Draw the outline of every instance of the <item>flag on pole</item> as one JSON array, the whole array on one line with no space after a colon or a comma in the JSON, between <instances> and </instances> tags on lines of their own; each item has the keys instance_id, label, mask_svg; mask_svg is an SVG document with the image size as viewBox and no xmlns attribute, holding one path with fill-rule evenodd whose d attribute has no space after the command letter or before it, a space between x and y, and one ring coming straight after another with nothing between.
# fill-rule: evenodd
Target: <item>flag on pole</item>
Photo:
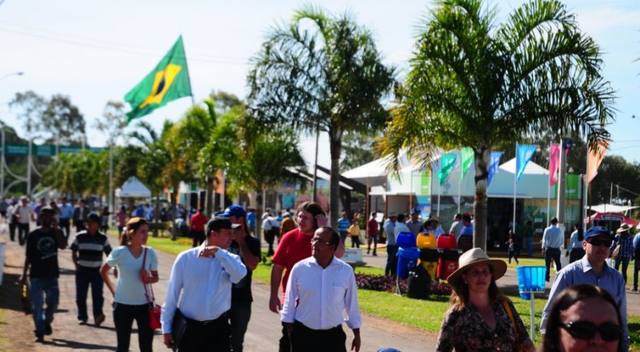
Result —
<instances>
[{"instance_id":1,"label":"flag on pole","mask_svg":"<svg viewBox=\"0 0 640 352\"><path fill-rule=\"evenodd\" d=\"M127 124L132 120L146 115L150 113L154 110L165 105L169 102L185 96L191 96L192 94L182 36L180 36L171 49L156 66L142 81L126 94L124 100L128 102L132 109L127 115Z\"/></svg>"},{"instance_id":2,"label":"flag on pole","mask_svg":"<svg viewBox=\"0 0 640 352\"><path fill-rule=\"evenodd\" d=\"M516 153L516 181L520 178L524 172L526 166L535 152L537 145L522 144L524 145L517 144Z\"/></svg>"},{"instance_id":3,"label":"flag on pole","mask_svg":"<svg viewBox=\"0 0 640 352\"><path fill-rule=\"evenodd\" d=\"M448 153L441 156L440 161L440 166L438 172L438 177L440 185L445 183L449 175L455 167L457 157L455 153Z\"/></svg>"},{"instance_id":4,"label":"flag on pole","mask_svg":"<svg viewBox=\"0 0 640 352\"><path fill-rule=\"evenodd\" d=\"M460 150L461 157L462 175L464 176L470 168L474 160L474 154L473 149L469 147L465 147Z\"/></svg>"},{"instance_id":5,"label":"flag on pole","mask_svg":"<svg viewBox=\"0 0 640 352\"><path fill-rule=\"evenodd\" d=\"M598 169L603 160L607 150L608 146L608 142L604 141L598 143L596 150L589 150L587 161L586 178L588 184L595 178L598 173Z\"/></svg>"},{"instance_id":6,"label":"flag on pole","mask_svg":"<svg viewBox=\"0 0 640 352\"><path fill-rule=\"evenodd\" d=\"M496 173L497 173L501 157L503 154L503 152L495 151L491 152L490 159L489 167L488 168L488 172L487 187L489 187L495 174Z\"/></svg>"},{"instance_id":7,"label":"flag on pole","mask_svg":"<svg viewBox=\"0 0 640 352\"><path fill-rule=\"evenodd\" d=\"M558 174L560 159L560 144L551 144L549 154L549 185L552 186L556 184L558 180Z\"/></svg>"}]
</instances>

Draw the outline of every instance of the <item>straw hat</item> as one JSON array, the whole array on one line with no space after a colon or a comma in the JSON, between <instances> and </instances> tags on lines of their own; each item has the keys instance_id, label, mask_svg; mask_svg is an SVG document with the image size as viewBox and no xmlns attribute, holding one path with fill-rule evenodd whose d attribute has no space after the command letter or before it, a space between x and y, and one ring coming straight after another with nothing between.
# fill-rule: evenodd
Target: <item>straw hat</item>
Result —
<instances>
[{"instance_id":1,"label":"straw hat","mask_svg":"<svg viewBox=\"0 0 640 352\"><path fill-rule=\"evenodd\" d=\"M502 260L494 259L490 259L482 249L478 248L473 248L463 253L459 258L459 268L448 276L447 279L452 288L456 289L461 286L462 280L462 274L474 264L483 263L490 264L492 271L493 279L497 280L503 276L507 269L507 264Z\"/></svg>"},{"instance_id":2,"label":"straw hat","mask_svg":"<svg viewBox=\"0 0 640 352\"><path fill-rule=\"evenodd\" d=\"M630 224L624 223L616 230L616 233L620 233L629 231L631 228Z\"/></svg>"}]
</instances>

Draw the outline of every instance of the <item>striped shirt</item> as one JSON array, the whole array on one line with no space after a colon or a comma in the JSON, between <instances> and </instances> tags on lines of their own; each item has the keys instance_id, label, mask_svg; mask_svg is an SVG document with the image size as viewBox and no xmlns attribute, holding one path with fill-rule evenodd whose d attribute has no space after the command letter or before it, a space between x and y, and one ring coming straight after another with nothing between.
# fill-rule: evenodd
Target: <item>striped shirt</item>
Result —
<instances>
[{"instance_id":1,"label":"striped shirt","mask_svg":"<svg viewBox=\"0 0 640 352\"><path fill-rule=\"evenodd\" d=\"M81 231L76 236L74 241L71 246L71 250L78 253L78 258L77 263L79 269L97 270L102 264L102 253L109 255L112 249L106 236L99 232L94 235L90 235L85 231Z\"/></svg>"}]
</instances>

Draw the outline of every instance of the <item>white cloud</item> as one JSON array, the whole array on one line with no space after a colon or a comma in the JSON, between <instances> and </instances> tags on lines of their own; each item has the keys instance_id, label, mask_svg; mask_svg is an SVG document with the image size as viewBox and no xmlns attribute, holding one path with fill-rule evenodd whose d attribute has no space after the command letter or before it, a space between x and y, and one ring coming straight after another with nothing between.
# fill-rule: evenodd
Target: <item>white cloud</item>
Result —
<instances>
[{"instance_id":1,"label":"white cloud","mask_svg":"<svg viewBox=\"0 0 640 352\"><path fill-rule=\"evenodd\" d=\"M621 28L627 28L640 29L640 10L631 10L620 8L605 6L600 7L595 7L583 10L576 10L576 17L581 28L588 33L592 35L600 34Z\"/></svg>"}]
</instances>

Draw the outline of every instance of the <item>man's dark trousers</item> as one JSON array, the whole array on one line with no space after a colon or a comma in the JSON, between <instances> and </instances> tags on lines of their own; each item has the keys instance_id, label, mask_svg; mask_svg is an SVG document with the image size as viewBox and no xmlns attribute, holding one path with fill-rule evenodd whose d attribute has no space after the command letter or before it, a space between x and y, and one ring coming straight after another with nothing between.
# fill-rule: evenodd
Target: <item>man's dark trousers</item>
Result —
<instances>
[{"instance_id":1,"label":"man's dark trousers","mask_svg":"<svg viewBox=\"0 0 640 352\"><path fill-rule=\"evenodd\" d=\"M387 256L387 261L385 269L385 275L390 276L394 276L396 275L396 271L397 261L396 254L398 247L397 245L388 245L386 246Z\"/></svg>"},{"instance_id":2,"label":"man's dark trousers","mask_svg":"<svg viewBox=\"0 0 640 352\"><path fill-rule=\"evenodd\" d=\"M63 229L65 237L68 239L71 233L70 226L70 219L68 218L64 218L66 219L60 219L60 227Z\"/></svg>"},{"instance_id":3,"label":"man's dark trousers","mask_svg":"<svg viewBox=\"0 0 640 352\"><path fill-rule=\"evenodd\" d=\"M76 272L76 303L78 311L77 319L81 321L86 321L88 318L86 301L89 287L90 284L91 288L93 309L93 317L95 318L103 314L103 305L104 301L103 294L103 282L98 269L89 269L79 268Z\"/></svg>"},{"instance_id":4,"label":"man's dark trousers","mask_svg":"<svg viewBox=\"0 0 640 352\"><path fill-rule=\"evenodd\" d=\"M634 266L633 271L633 290L637 291L638 289L638 273L640 270L640 250L637 250L635 254Z\"/></svg>"},{"instance_id":5,"label":"man's dark trousers","mask_svg":"<svg viewBox=\"0 0 640 352\"><path fill-rule=\"evenodd\" d=\"M546 281L550 281L550 272L552 259L555 263L556 267L556 271L559 272L561 269L561 265L560 258L561 252L559 248L547 248L545 251L545 255L546 277Z\"/></svg>"},{"instance_id":6,"label":"man's dark trousers","mask_svg":"<svg viewBox=\"0 0 640 352\"><path fill-rule=\"evenodd\" d=\"M336 352L347 352L345 347L346 335L340 325L333 328L325 330L316 330L308 328L303 324L296 321L294 324L293 331L291 335L291 340L292 352L323 352L327 351Z\"/></svg>"},{"instance_id":7,"label":"man's dark trousers","mask_svg":"<svg viewBox=\"0 0 640 352\"><path fill-rule=\"evenodd\" d=\"M247 330L248 324L251 317L251 302L233 302L229 312L231 333L231 351L236 352L243 352L243 346L244 336Z\"/></svg>"},{"instance_id":8,"label":"man's dark trousers","mask_svg":"<svg viewBox=\"0 0 640 352\"><path fill-rule=\"evenodd\" d=\"M24 245L26 240L26 238L29 233L29 223L18 223L18 237L19 243L20 245Z\"/></svg>"},{"instance_id":9,"label":"man's dark trousers","mask_svg":"<svg viewBox=\"0 0 640 352\"><path fill-rule=\"evenodd\" d=\"M222 352L226 352L230 351L230 328L227 315L223 314L220 318L204 323L187 319L187 326L178 351L181 352L198 352L203 351Z\"/></svg>"}]
</instances>

